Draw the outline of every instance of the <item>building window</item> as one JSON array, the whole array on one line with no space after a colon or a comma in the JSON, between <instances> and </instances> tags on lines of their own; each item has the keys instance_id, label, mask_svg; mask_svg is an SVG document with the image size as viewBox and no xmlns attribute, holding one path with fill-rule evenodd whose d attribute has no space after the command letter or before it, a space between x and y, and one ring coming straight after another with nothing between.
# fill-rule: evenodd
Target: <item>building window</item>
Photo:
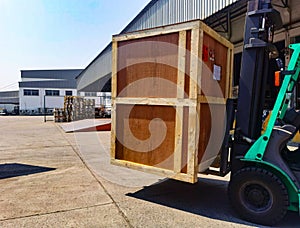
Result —
<instances>
[{"instance_id":1,"label":"building window","mask_svg":"<svg viewBox=\"0 0 300 228\"><path fill-rule=\"evenodd\" d=\"M85 92L85 96L90 97L96 97L97 96L97 92Z\"/></svg>"},{"instance_id":2,"label":"building window","mask_svg":"<svg viewBox=\"0 0 300 228\"><path fill-rule=\"evenodd\" d=\"M46 96L59 96L59 90L46 90L45 93L46 91Z\"/></svg>"},{"instance_id":3,"label":"building window","mask_svg":"<svg viewBox=\"0 0 300 228\"><path fill-rule=\"evenodd\" d=\"M68 96L72 96L73 95L72 91L65 91L65 95Z\"/></svg>"},{"instance_id":4,"label":"building window","mask_svg":"<svg viewBox=\"0 0 300 228\"><path fill-rule=\"evenodd\" d=\"M39 96L39 90L36 90L24 89L24 96Z\"/></svg>"}]
</instances>

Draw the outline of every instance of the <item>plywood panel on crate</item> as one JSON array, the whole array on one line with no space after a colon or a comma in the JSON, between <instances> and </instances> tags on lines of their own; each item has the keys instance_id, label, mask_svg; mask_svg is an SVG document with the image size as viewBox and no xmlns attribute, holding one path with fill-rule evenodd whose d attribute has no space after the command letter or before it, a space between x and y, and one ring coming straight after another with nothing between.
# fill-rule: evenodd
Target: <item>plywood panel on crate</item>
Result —
<instances>
[{"instance_id":1,"label":"plywood panel on crate","mask_svg":"<svg viewBox=\"0 0 300 228\"><path fill-rule=\"evenodd\" d=\"M177 72L178 58L178 47L179 33L171 33L173 34L162 35L155 37L142 38L138 40L120 41L118 44L118 57L117 90L118 97L176 97ZM172 83L174 86L167 86L168 83Z\"/></svg>"},{"instance_id":2,"label":"plywood panel on crate","mask_svg":"<svg viewBox=\"0 0 300 228\"><path fill-rule=\"evenodd\" d=\"M137 105L133 106L129 105L117 105L117 112L116 133L117 139L116 158L122 160L138 163L140 164L173 170L174 165L173 161L175 130L175 109L172 107L166 107ZM163 120L163 124L153 125L151 130L151 121L156 121L159 119ZM166 126L166 134L163 134L164 128ZM158 137L161 132L163 137ZM154 131L152 136L150 130ZM129 135L131 131L132 136Z\"/></svg>"},{"instance_id":3,"label":"plywood panel on crate","mask_svg":"<svg viewBox=\"0 0 300 228\"><path fill-rule=\"evenodd\" d=\"M209 155L213 152L220 149L221 143L223 138L225 126L225 106L221 104L202 103L200 110L200 132L203 134L200 134L199 139L198 160L200 164L203 159L204 153L209 157L216 157L213 155Z\"/></svg>"},{"instance_id":4,"label":"plywood panel on crate","mask_svg":"<svg viewBox=\"0 0 300 228\"><path fill-rule=\"evenodd\" d=\"M201 94L206 96L219 97L226 97L226 89L228 78L226 74L227 72L228 65L227 61L228 57L227 52L228 52L228 48L212 37L205 33L204 32L203 42L203 46L208 49L208 59L203 60L202 72L201 77ZM221 73L220 80L216 80L213 78L214 70L214 66L221 67Z\"/></svg>"},{"instance_id":5,"label":"plywood panel on crate","mask_svg":"<svg viewBox=\"0 0 300 228\"><path fill-rule=\"evenodd\" d=\"M232 53L233 45L199 20L185 23L162 27L116 36L113 39L112 97L112 123L111 160L112 164L118 165L175 179L192 183L197 182L197 173L208 168L214 158L218 154L222 141L225 120L225 103L231 92ZM213 75L215 65L220 67L220 80L214 80Z\"/></svg>"}]
</instances>

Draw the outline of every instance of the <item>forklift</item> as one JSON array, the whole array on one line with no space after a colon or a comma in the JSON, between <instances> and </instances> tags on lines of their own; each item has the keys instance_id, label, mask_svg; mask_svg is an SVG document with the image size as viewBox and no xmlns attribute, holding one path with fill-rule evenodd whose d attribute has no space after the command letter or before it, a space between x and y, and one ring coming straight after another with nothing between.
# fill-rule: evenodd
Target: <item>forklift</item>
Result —
<instances>
[{"instance_id":1,"label":"forklift","mask_svg":"<svg viewBox=\"0 0 300 228\"><path fill-rule=\"evenodd\" d=\"M272 7L271 0L249 0L245 24L244 44L239 84L239 92L237 100L228 99L226 104L227 118L227 126L221 152L221 163L220 172L224 177L230 170L231 176L228 188L229 199L233 207L240 217L248 221L265 225L273 225L278 222L290 211L300 212L300 149L290 150L288 144L300 128L300 113L290 106L294 89L299 80L300 66L300 44L293 44L288 47L293 51L287 70L283 65L282 59L275 59L280 70L276 74L276 80L280 82L281 86L265 131L262 134L262 118L265 102L265 98L270 59L276 57L277 50L273 43L274 32L282 27L282 20L279 12ZM234 135L230 133L235 119Z\"/></svg>"}]
</instances>

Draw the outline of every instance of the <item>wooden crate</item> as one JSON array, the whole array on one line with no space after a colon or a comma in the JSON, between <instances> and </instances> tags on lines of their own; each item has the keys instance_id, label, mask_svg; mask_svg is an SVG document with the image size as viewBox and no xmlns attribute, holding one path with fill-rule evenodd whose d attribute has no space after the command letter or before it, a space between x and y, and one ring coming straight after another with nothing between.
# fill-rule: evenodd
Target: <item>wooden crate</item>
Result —
<instances>
[{"instance_id":1,"label":"wooden crate","mask_svg":"<svg viewBox=\"0 0 300 228\"><path fill-rule=\"evenodd\" d=\"M219 152L223 138L225 115L225 103L227 98L231 97L232 83L233 45L199 20L183 23L114 36L112 44L112 112L111 163L117 165L152 173L175 179L192 183L197 182L197 173L205 171L215 159Z\"/></svg>"}]
</instances>

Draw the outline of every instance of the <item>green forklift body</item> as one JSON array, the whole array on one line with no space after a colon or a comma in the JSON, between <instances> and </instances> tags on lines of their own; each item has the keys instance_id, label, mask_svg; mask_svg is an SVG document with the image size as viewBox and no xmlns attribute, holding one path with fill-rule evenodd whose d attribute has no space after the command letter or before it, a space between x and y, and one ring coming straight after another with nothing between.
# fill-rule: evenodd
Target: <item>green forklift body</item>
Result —
<instances>
[{"instance_id":1,"label":"green forklift body","mask_svg":"<svg viewBox=\"0 0 300 228\"><path fill-rule=\"evenodd\" d=\"M287 173L280 168L275 165L268 162L264 161L264 154L268 145L274 127L277 119L283 119L285 115L287 109L292 95L293 90L298 80L300 72L300 44L293 44L289 46L293 51L293 53L286 73L278 95L273 109L265 132L257 139L245 155L241 160L245 162L255 163L257 165L269 170L280 178L286 186L288 191L290 204L289 210L296 211L300 211L300 191L292 180Z\"/></svg>"}]
</instances>

